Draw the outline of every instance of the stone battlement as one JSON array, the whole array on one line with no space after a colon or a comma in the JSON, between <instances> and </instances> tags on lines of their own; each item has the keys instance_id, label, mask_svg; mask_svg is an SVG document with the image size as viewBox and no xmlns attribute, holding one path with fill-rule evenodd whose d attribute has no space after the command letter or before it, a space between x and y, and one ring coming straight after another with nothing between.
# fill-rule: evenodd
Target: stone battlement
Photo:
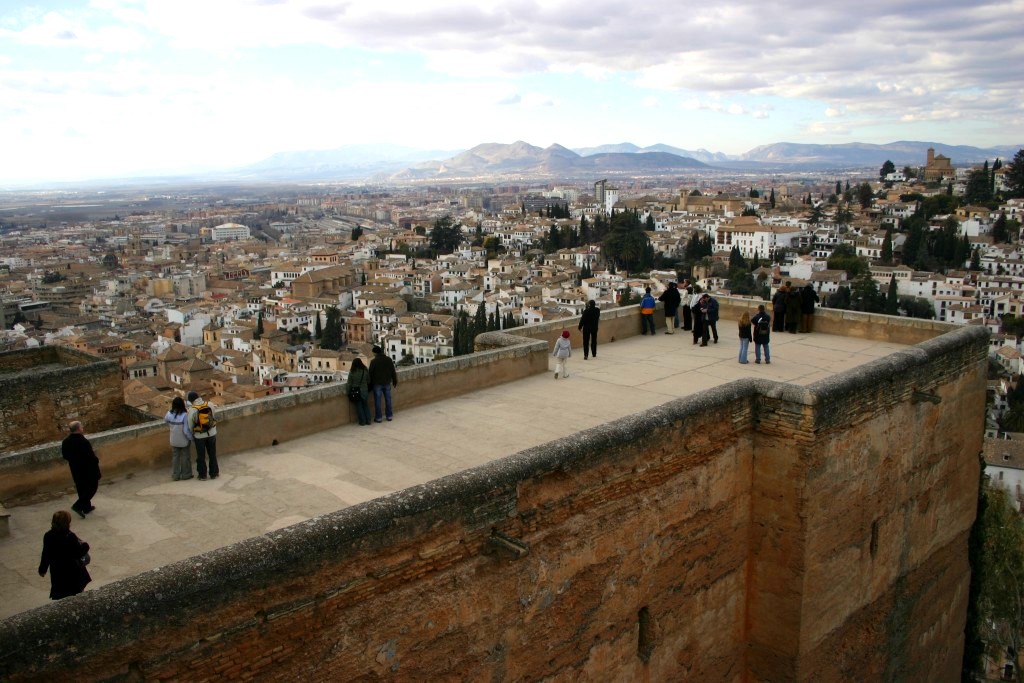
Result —
<instances>
[{"instance_id":1,"label":"stone battlement","mask_svg":"<svg viewBox=\"0 0 1024 683\"><path fill-rule=\"evenodd\" d=\"M987 330L911 324L894 334L917 345L803 387L764 379L741 379L467 470L154 570L0 622L0 675L7 680L240 677L330 679L372 678L513 680L558 677L612 680L958 680L969 575L965 540L974 517L985 398ZM456 377L481 382L535 372L563 325L523 331L545 343L515 341L505 334L483 335L478 345L499 348L454 361L466 365L403 369L402 384L417 382L420 397L462 391L449 386ZM819 323L877 336L903 321L823 311ZM622 309L622 335L639 328L634 314ZM602 335L614 335L618 318L602 319ZM529 368L499 370L503 361Z\"/></svg>"}]
</instances>

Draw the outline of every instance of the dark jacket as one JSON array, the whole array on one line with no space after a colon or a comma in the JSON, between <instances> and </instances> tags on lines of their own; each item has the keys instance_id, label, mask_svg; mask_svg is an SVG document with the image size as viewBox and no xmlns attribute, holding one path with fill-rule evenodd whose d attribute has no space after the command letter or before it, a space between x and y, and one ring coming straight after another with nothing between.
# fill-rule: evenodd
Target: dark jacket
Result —
<instances>
[{"instance_id":1,"label":"dark jacket","mask_svg":"<svg viewBox=\"0 0 1024 683\"><path fill-rule=\"evenodd\" d=\"M578 326L578 330L585 330L589 332L597 332L599 327L600 311L596 306L592 306L588 305L581 316Z\"/></svg>"},{"instance_id":2,"label":"dark jacket","mask_svg":"<svg viewBox=\"0 0 1024 683\"><path fill-rule=\"evenodd\" d=\"M785 313L786 307L787 291L781 287L772 298L773 311L776 317Z\"/></svg>"},{"instance_id":3,"label":"dark jacket","mask_svg":"<svg viewBox=\"0 0 1024 683\"><path fill-rule=\"evenodd\" d=\"M51 578L50 598L55 600L81 593L92 579L87 570L80 562L80 558L88 552L90 544L80 541L74 532L52 529L44 534L43 547L38 573L43 577L49 569Z\"/></svg>"},{"instance_id":4,"label":"dark jacket","mask_svg":"<svg viewBox=\"0 0 1024 683\"><path fill-rule=\"evenodd\" d=\"M72 433L63 440L61 450L63 458L68 461L72 477L77 482L81 481L88 482L99 481L101 477L99 462L88 439L82 433Z\"/></svg>"},{"instance_id":5,"label":"dark jacket","mask_svg":"<svg viewBox=\"0 0 1024 683\"><path fill-rule=\"evenodd\" d=\"M365 367L350 371L348 377L346 387L346 394L354 387L359 387L361 399L367 399L369 395L369 371Z\"/></svg>"},{"instance_id":6,"label":"dark jacket","mask_svg":"<svg viewBox=\"0 0 1024 683\"><path fill-rule=\"evenodd\" d=\"M369 379L370 385L384 385L391 384L396 388L398 383L397 371L394 363L390 357L383 353L377 353L371 361L369 365Z\"/></svg>"},{"instance_id":7,"label":"dark jacket","mask_svg":"<svg viewBox=\"0 0 1024 683\"><path fill-rule=\"evenodd\" d=\"M751 319L752 333L752 338L755 343L768 344L770 339L771 321L771 317L766 313L759 312ZM759 334L759 323L763 321L766 323L767 330L763 334Z\"/></svg>"},{"instance_id":8,"label":"dark jacket","mask_svg":"<svg viewBox=\"0 0 1024 683\"><path fill-rule=\"evenodd\" d=\"M739 339L745 339L752 342L752 325L750 324L745 325L741 324L738 324Z\"/></svg>"},{"instance_id":9,"label":"dark jacket","mask_svg":"<svg viewBox=\"0 0 1024 683\"><path fill-rule=\"evenodd\" d=\"M702 307L706 321L709 323L716 323L719 318L719 303L713 297L709 297L708 301Z\"/></svg>"},{"instance_id":10,"label":"dark jacket","mask_svg":"<svg viewBox=\"0 0 1024 683\"><path fill-rule=\"evenodd\" d=\"M664 308L666 316L674 316L674 315L681 303L681 297L677 287L670 287L660 295L658 300L664 302Z\"/></svg>"},{"instance_id":11,"label":"dark jacket","mask_svg":"<svg viewBox=\"0 0 1024 683\"><path fill-rule=\"evenodd\" d=\"M815 304L819 301L819 297L812 287L803 287L801 291L801 309L803 314L814 314Z\"/></svg>"}]
</instances>

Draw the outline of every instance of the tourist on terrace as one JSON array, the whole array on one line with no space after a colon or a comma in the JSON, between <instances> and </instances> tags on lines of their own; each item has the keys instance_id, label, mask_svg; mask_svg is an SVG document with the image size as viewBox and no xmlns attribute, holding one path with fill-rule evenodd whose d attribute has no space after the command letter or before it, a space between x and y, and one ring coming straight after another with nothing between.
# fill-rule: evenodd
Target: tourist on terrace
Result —
<instances>
[{"instance_id":1,"label":"tourist on terrace","mask_svg":"<svg viewBox=\"0 0 1024 683\"><path fill-rule=\"evenodd\" d=\"M688 280L684 280L681 286L681 307L683 315L682 323L683 321L682 329L689 332L692 328L692 311L690 307L690 303L693 295L693 289Z\"/></svg>"},{"instance_id":2,"label":"tourist on terrace","mask_svg":"<svg viewBox=\"0 0 1024 683\"><path fill-rule=\"evenodd\" d=\"M217 458L217 432L215 411L211 403L203 400L197 392L191 390L188 395L190 406L188 413L188 422L195 447L196 455L197 474L200 481L207 480L207 473L211 480L219 477L219 466ZM209 469L207 469L207 456L209 461Z\"/></svg>"},{"instance_id":3,"label":"tourist on terrace","mask_svg":"<svg viewBox=\"0 0 1024 683\"><path fill-rule=\"evenodd\" d=\"M802 312L800 324L800 332L807 333L813 332L813 327L815 306L819 301L819 296L814 290L812 284L808 283L801 291Z\"/></svg>"},{"instance_id":4,"label":"tourist on terrace","mask_svg":"<svg viewBox=\"0 0 1024 683\"><path fill-rule=\"evenodd\" d=\"M398 382L397 370L392 359L384 353L380 346L373 346L374 356L369 365L369 379L375 398L375 423L382 423L382 417L386 416L387 421L393 421L392 388L397 388Z\"/></svg>"},{"instance_id":5,"label":"tourist on terrace","mask_svg":"<svg viewBox=\"0 0 1024 683\"><path fill-rule=\"evenodd\" d=\"M588 353L596 358L597 340L600 316L600 309L597 309L595 300L589 300L585 310L581 316L578 328L582 333L583 342L584 360L588 360Z\"/></svg>"},{"instance_id":6,"label":"tourist on terrace","mask_svg":"<svg viewBox=\"0 0 1024 683\"><path fill-rule=\"evenodd\" d=\"M651 293L651 287L645 287L645 293L640 304L642 335L647 335L649 328L651 336L655 334L655 326L654 315L656 307L656 302Z\"/></svg>"},{"instance_id":7,"label":"tourist on terrace","mask_svg":"<svg viewBox=\"0 0 1024 683\"><path fill-rule=\"evenodd\" d=\"M361 358L354 358L348 376L346 387L346 392L350 400L355 406L359 425L368 426L371 420L368 402L369 392L369 371Z\"/></svg>"},{"instance_id":8,"label":"tourist on terrace","mask_svg":"<svg viewBox=\"0 0 1024 683\"><path fill-rule=\"evenodd\" d=\"M556 341L553 348L552 354L556 359L556 367L554 377L557 380L560 376L564 378L568 378L567 366L567 362L571 355L571 351L570 332L567 330L563 330L560 337Z\"/></svg>"},{"instance_id":9,"label":"tourist on terrace","mask_svg":"<svg viewBox=\"0 0 1024 683\"><path fill-rule=\"evenodd\" d=\"M165 415L164 420L169 426L170 445L172 450L172 480L176 481L189 479L193 478L191 467L191 431L188 423L188 411L183 398L179 396L174 396L169 410Z\"/></svg>"},{"instance_id":10,"label":"tourist on terrace","mask_svg":"<svg viewBox=\"0 0 1024 683\"><path fill-rule=\"evenodd\" d=\"M658 300L663 302L664 306L666 329L665 334L674 334L674 329L679 328L679 315L678 311L681 301L681 297L676 282L670 282L668 288L660 295Z\"/></svg>"},{"instance_id":11,"label":"tourist on terrace","mask_svg":"<svg viewBox=\"0 0 1024 683\"><path fill-rule=\"evenodd\" d=\"M87 570L89 544L82 541L70 530L71 516L67 511L61 510L52 514L51 529L44 534L41 558L38 570L39 576L44 577L49 570L51 584L50 599L56 600L81 593L92 579Z\"/></svg>"},{"instance_id":12,"label":"tourist on terrace","mask_svg":"<svg viewBox=\"0 0 1024 683\"><path fill-rule=\"evenodd\" d=\"M79 421L74 421L69 424L70 434L62 441L61 450L63 458L68 461L71 474L76 487L78 498L71 508L83 519L96 508L90 503L97 491L101 475L98 458L84 433L83 424Z\"/></svg>"},{"instance_id":13,"label":"tourist on terrace","mask_svg":"<svg viewBox=\"0 0 1024 683\"><path fill-rule=\"evenodd\" d=\"M766 313L764 304L758 306L758 313L751 319L752 331L752 336L755 348L755 363L760 364L763 349L766 364L770 364L770 354L769 347L770 333L772 330L772 318Z\"/></svg>"},{"instance_id":14,"label":"tourist on terrace","mask_svg":"<svg viewBox=\"0 0 1024 683\"><path fill-rule=\"evenodd\" d=\"M740 343L738 359L739 364L748 364L747 356L749 344L752 340L752 330L751 319L748 312L744 311L738 323L738 328Z\"/></svg>"}]
</instances>

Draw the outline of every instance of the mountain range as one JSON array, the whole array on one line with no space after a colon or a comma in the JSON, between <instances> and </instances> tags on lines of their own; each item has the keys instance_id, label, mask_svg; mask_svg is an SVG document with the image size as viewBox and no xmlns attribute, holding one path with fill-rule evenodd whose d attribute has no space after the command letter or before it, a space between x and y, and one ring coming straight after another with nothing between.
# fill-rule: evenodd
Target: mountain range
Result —
<instances>
[{"instance_id":1,"label":"mountain range","mask_svg":"<svg viewBox=\"0 0 1024 683\"><path fill-rule=\"evenodd\" d=\"M954 165L973 164L997 158L1009 161L1021 146L1015 145L986 148L919 141L900 141L882 145L856 142L841 144L807 144L784 142L756 147L741 155L730 155L705 149L687 150L662 143L643 148L628 142L572 150L556 143L542 148L520 141L509 144L485 143L464 151L422 150L394 145L351 145L333 149L278 153L258 163L228 173L236 179L294 181L371 179L376 182L442 181L516 177L533 178L592 178L597 176L668 175L720 170L779 171L876 168L888 160L899 167L924 165L928 148L951 159Z\"/></svg>"}]
</instances>

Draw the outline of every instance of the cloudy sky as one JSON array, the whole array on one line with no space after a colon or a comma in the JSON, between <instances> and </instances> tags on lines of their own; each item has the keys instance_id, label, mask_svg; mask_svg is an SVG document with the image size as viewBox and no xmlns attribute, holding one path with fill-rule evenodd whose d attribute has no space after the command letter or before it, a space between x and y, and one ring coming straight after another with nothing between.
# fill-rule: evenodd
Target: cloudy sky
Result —
<instances>
[{"instance_id":1,"label":"cloudy sky","mask_svg":"<svg viewBox=\"0 0 1024 683\"><path fill-rule=\"evenodd\" d=\"M735 153L775 142L835 143L916 140L983 146L1024 143L1024 0L876 0L808 2L795 0L718 0L714 2L578 0L47 0L0 3L0 181L73 179L241 165L277 152L387 142L427 149L464 149L479 143L525 141L542 147L556 142L572 148L627 141Z\"/></svg>"}]
</instances>

